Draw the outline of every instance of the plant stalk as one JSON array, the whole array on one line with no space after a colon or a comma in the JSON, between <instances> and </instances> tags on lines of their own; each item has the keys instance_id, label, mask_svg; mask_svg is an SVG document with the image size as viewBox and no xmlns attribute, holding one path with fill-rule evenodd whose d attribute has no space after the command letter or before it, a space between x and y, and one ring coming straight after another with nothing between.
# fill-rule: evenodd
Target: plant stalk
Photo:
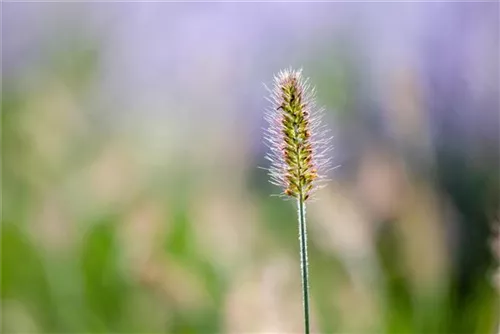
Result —
<instances>
[{"instance_id":1,"label":"plant stalk","mask_svg":"<svg viewBox=\"0 0 500 334\"><path fill-rule=\"evenodd\" d=\"M303 300L304 320L305 330L305 334L310 334L309 315L309 294L308 271L308 266L307 243L307 233L306 229L305 204L301 193L297 200L298 214L299 230L299 234L301 265L302 284Z\"/></svg>"}]
</instances>

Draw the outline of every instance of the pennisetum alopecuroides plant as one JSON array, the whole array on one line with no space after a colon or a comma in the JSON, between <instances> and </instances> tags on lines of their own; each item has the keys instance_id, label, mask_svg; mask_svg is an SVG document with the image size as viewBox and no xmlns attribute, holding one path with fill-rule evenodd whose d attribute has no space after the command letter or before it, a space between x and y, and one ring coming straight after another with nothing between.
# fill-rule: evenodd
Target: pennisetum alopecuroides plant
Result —
<instances>
[{"instance_id":1,"label":"pennisetum alopecuroides plant","mask_svg":"<svg viewBox=\"0 0 500 334\"><path fill-rule=\"evenodd\" d=\"M309 295L307 241L306 214L306 203L317 189L321 187L326 176L330 163L330 158L326 156L330 149L329 143L331 139L326 136L327 131L321 124L321 115L324 110L316 108L315 101L315 89L310 86L307 79L302 78L302 70L288 69L280 71L275 77L273 88L269 89L271 106L266 110L266 119L268 123L264 139L269 148L269 152L266 157L270 161L269 174L271 183L282 188L281 196L296 200L298 218L303 301L305 333L310 334L309 313Z\"/></svg>"}]
</instances>

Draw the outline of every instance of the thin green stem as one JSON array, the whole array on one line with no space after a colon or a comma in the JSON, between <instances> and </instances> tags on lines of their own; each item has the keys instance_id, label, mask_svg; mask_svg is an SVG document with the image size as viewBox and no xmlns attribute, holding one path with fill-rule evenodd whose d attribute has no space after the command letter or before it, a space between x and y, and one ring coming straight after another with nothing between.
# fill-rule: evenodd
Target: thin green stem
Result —
<instances>
[{"instance_id":1,"label":"thin green stem","mask_svg":"<svg viewBox=\"0 0 500 334\"><path fill-rule=\"evenodd\" d=\"M304 319L305 329L305 334L310 334L309 317L309 294L308 271L307 239L306 223L305 210L305 202L301 193L297 201L298 212L299 232L300 249L301 265L302 285L303 299Z\"/></svg>"}]
</instances>

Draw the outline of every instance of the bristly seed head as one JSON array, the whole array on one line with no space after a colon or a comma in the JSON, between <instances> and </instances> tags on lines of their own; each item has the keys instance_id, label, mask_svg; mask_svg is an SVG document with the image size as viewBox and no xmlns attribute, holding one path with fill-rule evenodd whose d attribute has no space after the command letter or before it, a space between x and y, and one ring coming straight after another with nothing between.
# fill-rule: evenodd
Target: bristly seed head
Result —
<instances>
[{"instance_id":1,"label":"bristly seed head","mask_svg":"<svg viewBox=\"0 0 500 334\"><path fill-rule=\"evenodd\" d=\"M265 114L269 125L265 135L265 140L270 149L266 157L271 163L269 168L270 182L283 188L282 195L293 197L305 201L310 198L311 194L322 185L330 162L326 155L330 149L329 145L331 138L325 137L326 131L320 124L322 109L316 109L315 102L315 89L310 87L307 79L303 79L301 70L294 70L290 68L279 72L274 78L274 89L269 89L271 96L269 100L272 104Z\"/></svg>"}]
</instances>

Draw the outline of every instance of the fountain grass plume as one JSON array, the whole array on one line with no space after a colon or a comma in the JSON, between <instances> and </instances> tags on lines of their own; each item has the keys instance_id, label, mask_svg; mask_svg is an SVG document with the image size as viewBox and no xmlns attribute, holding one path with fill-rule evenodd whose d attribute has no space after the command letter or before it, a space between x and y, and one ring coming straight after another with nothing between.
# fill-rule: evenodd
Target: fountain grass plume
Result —
<instances>
[{"instance_id":1,"label":"fountain grass plume","mask_svg":"<svg viewBox=\"0 0 500 334\"><path fill-rule=\"evenodd\" d=\"M274 78L274 86L269 90L271 106L267 109L265 117L269 125L265 133L265 141L269 148L269 152L265 157L270 161L269 174L271 183L280 187L282 191L279 196L295 199L297 203L302 281L305 332L309 334L310 330L309 319L309 295L306 214L306 203L316 191L324 185L325 178L330 165L330 159L327 155L329 151L331 138L327 137L327 130L321 123L322 109L318 109L315 104L315 89L310 86L309 80L302 77L302 70L288 69L280 71Z\"/></svg>"},{"instance_id":2,"label":"fountain grass plume","mask_svg":"<svg viewBox=\"0 0 500 334\"><path fill-rule=\"evenodd\" d=\"M268 89L272 97L268 98L272 105L267 109L265 118L269 125L265 134L265 141L269 148L269 152L265 158L270 161L269 174L271 183L278 186L282 189L281 196L290 197L307 201L315 191L323 186L330 164L330 158L326 156L330 149L330 139L327 135L328 130L321 124L322 109L316 108L315 99L315 89L310 86L309 80L302 77L302 70L287 69L279 72L275 77L273 89Z\"/></svg>"}]
</instances>

